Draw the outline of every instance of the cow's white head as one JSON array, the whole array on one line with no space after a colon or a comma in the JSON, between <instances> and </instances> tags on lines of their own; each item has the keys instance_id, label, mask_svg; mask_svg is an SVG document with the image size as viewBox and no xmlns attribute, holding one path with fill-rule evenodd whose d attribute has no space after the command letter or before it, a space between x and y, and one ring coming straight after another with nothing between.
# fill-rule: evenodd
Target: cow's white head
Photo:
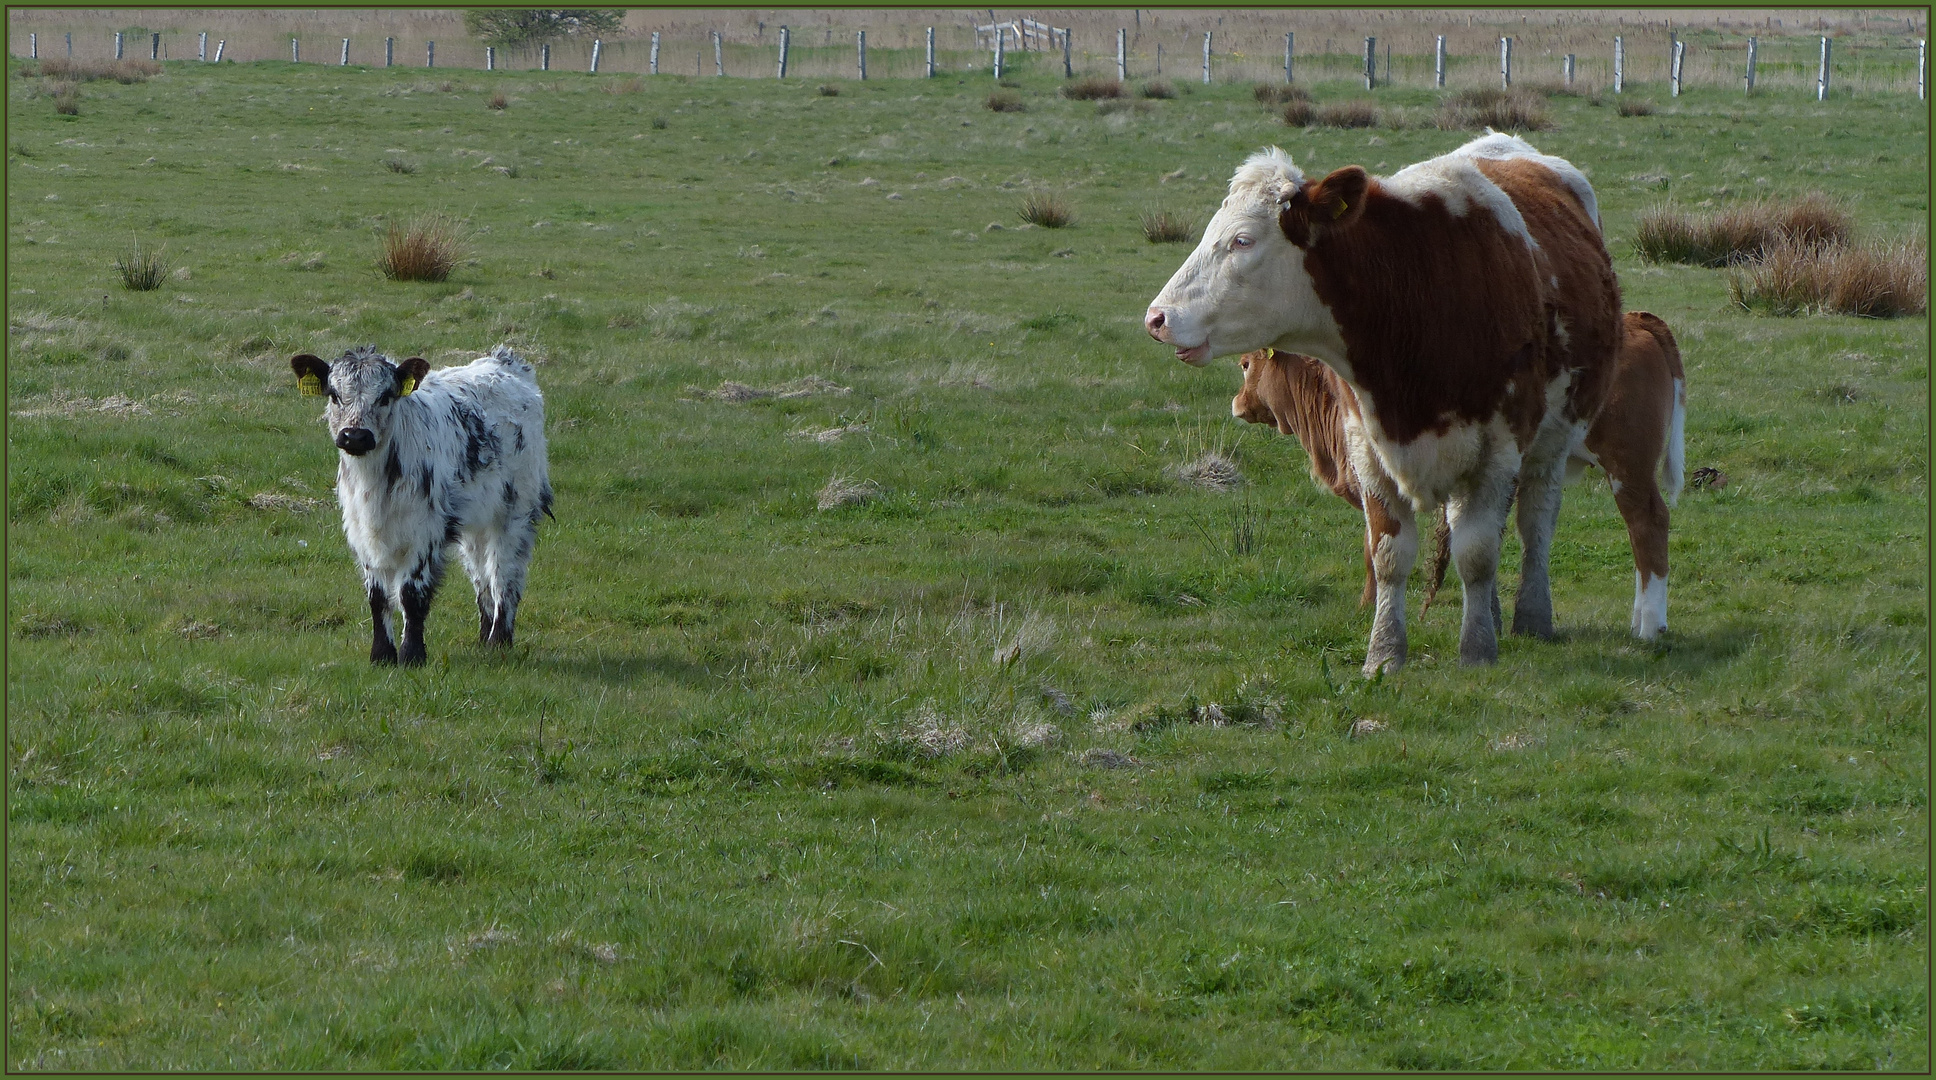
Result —
<instances>
[{"instance_id":1,"label":"cow's white head","mask_svg":"<svg viewBox=\"0 0 1936 1080\"><path fill-rule=\"evenodd\" d=\"M1200 366L1213 357L1273 346L1343 363L1343 343L1334 319L1318 297L1304 257L1327 231L1350 225L1361 215L1369 179L1363 169L1352 165L1311 183L1283 150L1273 147L1251 156L1236 171L1220 209L1206 227L1200 243L1149 306L1144 325L1154 338L1175 347L1178 359Z\"/></svg>"},{"instance_id":2,"label":"cow's white head","mask_svg":"<svg viewBox=\"0 0 1936 1080\"><path fill-rule=\"evenodd\" d=\"M392 410L398 399L411 393L429 371L426 360L415 356L398 365L392 363L372 346L349 349L332 365L309 353L291 357L291 365L304 395L325 395L330 399L324 414L334 443L343 452L360 457L377 448L389 436Z\"/></svg>"}]
</instances>

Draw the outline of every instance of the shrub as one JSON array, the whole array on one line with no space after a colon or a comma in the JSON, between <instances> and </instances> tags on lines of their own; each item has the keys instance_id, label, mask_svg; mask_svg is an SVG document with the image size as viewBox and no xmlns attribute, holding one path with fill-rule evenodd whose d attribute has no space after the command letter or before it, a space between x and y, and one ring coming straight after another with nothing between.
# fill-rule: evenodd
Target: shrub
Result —
<instances>
[{"instance_id":1,"label":"shrub","mask_svg":"<svg viewBox=\"0 0 1936 1080\"><path fill-rule=\"evenodd\" d=\"M1378 105L1366 99L1324 104L1316 109L1315 120L1320 126L1340 128L1368 128L1377 126L1380 115Z\"/></svg>"},{"instance_id":2,"label":"shrub","mask_svg":"<svg viewBox=\"0 0 1936 1080\"><path fill-rule=\"evenodd\" d=\"M1100 76L1086 76L1065 84L1059 92L1063 97L1073 100L1092 100L1124 97L1124 88L1120 81Z\"/></svg>"},{"instance_id":3,"label":"shrub","mask_svg":"<svg viewBox=\"0 0 1936 1080\"><path fill-rule=\"evenodd\" d=\"M508 98L504 92L500 91L494 93L487 103L488 108L495 111L505 111L508 107Z\"/></svg>"},{"instance_id":4,"label":"shrub","mask_svg":"<svg viewBox=\"0 0 1936 1080\"><path fill-rule=\"evenodd\" d=\"M165 259L165 249L143 250L136 236L130 248L117 257L115 267L125 288L134 291L151 291L159 288L168 275L169 267Z\"/></svg>"},{"instance_id":5,"label":"shrub","mask_svg":"<svg viewBox=\"0 0 1936 1080\"><path fill-rule=\"evenodd\" d=\"M1628 98L1622 97L1616 108L1618 115L1626 117L1651 116L1655 110L1654 104L1649 99Z\"/></svg>"},{"instance_id":6,"label":"shrub","mask_svg":"<svg viewBox=\"0 0 1936 1080\"><path fill-rule=\"evenodd\" d=\"M1074 223L1073 213L1067 201L1054 193L1043 191L1036 191L1025 196L1018 213L1024 222L1046 228L1064 228Z\"/></svg>"},{"instance_id":7,"label":"shrub","mask_svg":"<svg viewBox=\"0 0 1936 1080\"><path fill-rule=\"evenodd\" d=\"M1821 245L1841 246L1848 243L1854 232L1853 219L1843 207L1818 191L1789 200L1756 200L1740 203L1709 214L1693 215L1665 203L1641 213L1634 241L1639 254L1650 261L1688 263L1716 268L1760 255L1774 243L1786 239L1806 246Z\"/></svg>"},{"instance_id":8,"label":"shrub","mask_svg":"<svg viewBox=\"0 0 1936 1080\"><path fill-rule=\"evenodd\" d=\"M826 97L836 97L840 95L840 87L835 84L823 84L818 87L818 95Z\"/></svg>"},{"instance_id":9,"label":"shrub","mask_svg":"<svg viewBox=\"0 0 1936 1080\"><path fill-rule=\"evenodd\" d=\"M655 130L663 130L667 128L668 124L666 117L655 117L651 122L651 128Z\"/></svg>"},{"instance_id":10,"label":"shrub","mask_svg":"<svg viewBox=\"0 0 1936 1080\"><path fill-rule=\"evenodd\" d=\"M440 282L446 280L460 257L462 248L461 226L455 221L437 213L411 220L408 224L392 223L385 233L377 267L391 280Z\"/></svg>"},{"instance_id":11,"label":"shrub","mask_svg":"<svg viewBox=\"0 0 1936 1080\"><path fill-rule=\"evenodd\" d=\"M1143 85L1140 91L1142 98L1153 99L1169 100L1177 97L1177 90L1172 84L1164 80L1154 80Z\"/></svg>"},{"instance_id":12,"label":"shrub","mask_svg":"<svg viewBox=\"0 0 1936 1080\"><path fill-rule=\"evenodd\" d=\"M50 78L75 82L110 80L126 85L143 82L162 73L162 64L152 60L80 60L64 57L49 57L38 62L38 74Z\"/></svg>"},{"instance_id":13,"label":"shrub","mask_svg":"<svg viewBox=\"0 0 1936 1080\"><path fill-rule=\"evenodd\" d=\"M1021 94L1015 90L1001 89L991 93L986 100L986 106L989 110L997 112L1022 112L1027 109Z\"/></svg>"},{"instance_id":14,"label":"shrub","mask_svg":"<svg viewBox=\"0 0 1936 1080\"><path fill-rule=\"evenodd\" d=\"M1463 91L1444 100L1437 115L1436 124L1442 130L1466 130L1488 127L1503 131L1534 131L1551 129L1554 125L1540 95L1524 89L1479 88Z\"/></svg>"},{"instance_id":15,"label":"shrub","mask_svg":"<svg viewBox=\"0 0 1936 1080\"><path fill-rule=\"evenodd\" d=\"M1146 239L1151 243L1178 243L1191 241L1195 232L1195 223L1191 218L1165 210L1144 212L1140 217L1141 226Z\"/></svg>"},{"instance_id":16,"label":"shrub","mask_svg":"<svg viewBox=\"0 0 1936 1080\"><path fill-rule=\"evenodd\" d=\"M1314 105L1307 99L1294 99L1283 106L1282 117L1285 123L1294 127L1306 127L1314 122L1316 113Z\"/></svg>"},{"instance_id":17,"label":"shrub","mask_svg":"<svg viewBox=\"0 0 1936 1080\"><path fill-rule=\"evenodd\" d=\"M393 172L406 175L415 174L418 170L418 166L413 163L400 158L390 157L383 161L384 167Z\"/></svg>"},{"instance_id":18,"label":"shrub","mask_svg":"<svg viewBox=\"0 0 1936 1080\"><path fill-rule=\"evenodd\" d=\"M1731 268L1727 277L1731 299L1743 308L1777 315L1840 314L1873 317L1889 317L1924 314L1927 304L1927 247L1924 239L1856 246L1804 242L1784 237L1770 243L1759 257Z\"/></svg>"},{"instance_id":19,"label":"shrub","mask_svg":"<svg viewBox=\"0 0 1936 1080\"><path fill-rule=\"evenodd\" d=\"M1309 102L1310 94L1301 86L1290 84L1260 83L1254 87L1253 95L1260 104L1271 106L1300 101Z\"/></svg>"},{"instance_id":20,"label":"shrub","mask_svg":"<svg viewBox=\"0 0 1936 1080\"><path fill-rule=\"evenodd\" d=\"M79 97L77 84L72 82L56 83L53 93L53 98L55 113L63 115L79 115Z\"/></svg>"}]
</instances>

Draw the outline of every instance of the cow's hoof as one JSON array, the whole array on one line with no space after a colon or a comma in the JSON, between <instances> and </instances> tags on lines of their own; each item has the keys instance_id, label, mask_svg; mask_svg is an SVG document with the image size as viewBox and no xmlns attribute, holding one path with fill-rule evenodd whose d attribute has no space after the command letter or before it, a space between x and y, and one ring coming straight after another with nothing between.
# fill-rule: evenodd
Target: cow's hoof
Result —
<instances>
[{"instance_id":1,"label":"cow's hoof","mask_svg":"<svg viewBox=\"0 0 1936 1080\"><path fill-rule=\"evenodd\" d=\"M1387 674L1395 674L1404 667L1406 660L1403 654L1387 655L1375 655L1368 657L1361 671L1366 679L1376 678L1381 671Z\"/></svg>"},{"instance_id":2,"label":"cow's hoof","mask_svg":"<svg viewBox=\"0 0 1936 1080\"><path fill-rule=\"evenodd\" d=\"M397 662L403 667L421 667L425 665L427 658L426 653L422 652L404 653Z\"/></svg>"},{"instance_id":3,"label":"cow's hoof","mask_svg":"<svg viewBox=\"0 0 1936 1080\"><path fill-rule=\"evenodd\" d=\"M1546 614L1536 614L1516 611L1512 631L1515 635L1535 637L1545 640L1551 640L1556 636L1550 613Z\"/></svg>"},{"instance_id":4,"label":"cow's hoof","mask_svg":"<svg viewBox=\"0 0 1936 1080\"><path fill-rule=\"evenodd\" d=\"M1461 666L1474 667L1489 666L1495 664L1498 658L1496 645L1489 649L1476 648L1470 649L1461 648L1460 657Z\"/></svg>"}]
</instances>

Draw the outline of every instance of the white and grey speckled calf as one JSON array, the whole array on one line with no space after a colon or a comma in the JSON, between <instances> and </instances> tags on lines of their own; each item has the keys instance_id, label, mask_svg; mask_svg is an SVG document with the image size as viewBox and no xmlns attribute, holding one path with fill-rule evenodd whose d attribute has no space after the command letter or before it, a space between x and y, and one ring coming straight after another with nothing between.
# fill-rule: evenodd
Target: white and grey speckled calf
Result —
<instances>
[{"instance_id":1,"label":"white and grey speckled calf","mask_svg":"<svg viewBox=\"0 0 1936 1080\"><path fill-rule=\"evenodd\" d=\"M425 661L424 623L442 577L448 545L456 543L477 595L481 642L509 646L535 540L538 517L550 514L552 491L548 478L542 399L532 367L503 345L467 365L430 371L425 360L416 356L396 365L370 345L349 350L331 365L308 353L291 357L303 393L329 396L325 417L339 454L337 491L346 538L361 567L373 621L372 662L418 665ZM388 611L394 604L403 610L403 632L400 652L388 627Z\"/></svg>"}]
</instances>

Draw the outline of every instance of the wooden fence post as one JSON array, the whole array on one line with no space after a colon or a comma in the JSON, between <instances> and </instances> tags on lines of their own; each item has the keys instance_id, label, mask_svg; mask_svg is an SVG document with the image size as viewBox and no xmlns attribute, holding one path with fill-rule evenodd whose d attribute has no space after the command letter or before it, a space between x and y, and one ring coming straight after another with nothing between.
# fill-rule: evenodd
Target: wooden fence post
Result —
<instances>
[{"instance_id":1,"label":"wooden fence post","mask_svg":"<svg viewBox=\"0 0 1936 1080\"><path fill-rule=\"evenodd\" d=\"M1211 79L1212 33L1207 30L1204 35L1203 51L1202 80L1205 85L1210 85Z\"/></svg>"},{"instance_id":2,"label":"wooden fence post","mask_svg":"<svg viewBox=\"0 0 1936 1080\"><path fill-rule=\"evenodd\" d=\"M649 67L649 73L655 75L659 73L660 32L654 31L651 36Z\"/></svg>"},{"instance_id":3,"label":"wooden fence post","mask_svg":"<svg viewBox=\"0 0 1936 1080\"><path fill-rule=\"evenodd\" d=\"M225 39L219 39L214 59L214 62L220 63L226 43Z\"/></svg>"},{"instance_id":4,"label":"wooden fence post","mask_svg":"<svg viewBox=\"0 0 1936 1080\"><path fill-rule=\"evenodd\" d=\"M1510 89L1511 83L1511 64L1512 38L1503 36L1500 40L1500 54L1502 85L1502 89Z\"/></svg>"},{"instance_id":5,"label":"wooden fence post","mask_svg":"<svg viewBox=\"0 0 1936 1080\"><path fill-rule=\"evenodd\" d=\"M1564 56L1564 79L1566 87L1571 88L1575 85L1576 63L1576 54L1569 53Z\"/></svg>"},{"instance_id":6,"label":"wooden fence post","mask_svg":"<svg viewBox=\"0 0 1936 1080\"><path fill-rule=\"evenodd\" d=\"M345 37L342 41L341 56L339 66L347 66L350 42L350 38Z\"/></svg>"},{"instance_id":7,"label":"wooden fence post","mask_svg":"<svg viewBox=\"0 0 1936 1080\"><path fill-rule=\"evenodd\" d=\"M394 62L394 37L386 37L385 46L385 68L393 66ZM218 59L219 57L219 48L218 50Z\"/></svg>"},{"instance_id":8,"label":"wooden fence post","mask_svg":"<svg viewBox=\"0 0 1936 1080\"><path fill-rule=\"evenodd\" d=\"M550 43L542 43L540 51L541 70L546 71L550 71Z\"/></svg>"},{"instance_id":9,"label":"wooden fence post","mask_svg":"<svg viewBox=\"0 0 1936 1080\"><path fill-rule=\"evenodd\" d=\"M37 46L37 33L30 33L30 58L37 59L38 55Z\"/></svg>"},{"instance_id":10,"label":"wooden fence post","mask_svg":"<svg viewBox=\"0 0 1936 1080\"><path fill-rule=\"evenodd\" d=\"M160 41L161 35L158 33L152 33L151 38L151 60L159 60L161 57L161 45Z\"/></svg>"},{"instance_id":11,"label":"wooden fence post","mask_svg":"<svg viewBox=\"0 0 1936 1080\"><path fill-rule=\"evenodd\" d=\"M486 46L486 71L495 71L495 46Z\"/></svg>"},{"instance_id":12,"label":"wooden fence post","mask_svg":"<svg viewBox=\"0 0 1936 1080\"><path fill-rule=\"evenodd\" d=\"M1293 82L1294 38L1294 32L1286 32L1285 39L1284 70L1286 84Z\"/></svg>"},{"instance_id":13,"label":"wooden fence post","mask_svg":"<svg viewBox=\"0 0 1936 1080\"><path fill-rule=\"evenodd\" d=\"M1442 89L1446 84L1446 40L1444 35L1438 35L1435 48L1435 86Z\"/></svg>"},{"instance_id":14,"label":"wooden fence post","mask_svg":"<svg viewBox=\"0 0 1936 1080\"><path fill-rule=\"evenodd\" d=\"M715 30L712 35L713 50L715 55L716 76L723 77L723 42L721 33Z\"/></svg>"},{"instance_id":15,"label":"wooden fence post","mask_svg":"<svg viewBox=\"0 0 1936 1080\"><path fill-rule=\"evenodd\" d=\"M299 39L292 37L291 41L292 63L300 63L300 58Z\"/></svg>"},{"instance_id":16,"label":"wooden fence post","mask_svg":"<svg viewBox=\"0 0 1936 1080\"><path fill-rule=\"evenodd\" d=\"M1127 32L1123 27L1118 29L1116 57L1119 81L1127 81L1126 56Z\"/></svg>"},{"instance_id":17,"label":"wooden fence post","mask_svg":"<svg viewBox=\"0 0 1936 1080\"><path fill-rule=\"evenodd\" d=\"M602 40L594 38L589 68L591 73L597 73L601 56L602 46Z\"/></svg>"},{"instance_id":18,"label":"wooden fence post","mask_svg":"<svg viewBox=\"0 0 1936 1080\"><path fill-rule=\"evenodd\" d=\"M1375 85L1376 38L1367 36L1365 40L1365 45L1363 71L1366 90L1372 90Z\"/></svg>"},{"instance_id":19,"label":"wooden fence post","mask_svg":"<svg viewBox=\"0 0 1936 1080\"><path fill-rule=\"evenodd\" d=\"M1826 99L1829 90L1830 78L1831 39L1824 35L1821 39L1817 100L1821 101Z\"/></svg>"},{"instance_id":20,"label":"wooden fence post","mask_svg":"<svg viewBox=\"0 0 1936 1080\"><path fill-rule=\"evenodd\" d=\"M123 59L123 49L124 45L122 32L115 32L115 57L117 61Z\"/></svg>"},{"instance_id":21,"label":"wooden fence post","mask_svg":"<svg viewBox=\"0 0 1936 1080\"><path fill-rule=\"evenodd\" d=\"M783 25L779 32L779 51L777 77L782 80L786 77L788 64L790 41L790 29Z\"/></svg>"},{"instance_id":22,"label":"wooden fence post","mask_svg":"<svg viewBox=\"0 0 1936 1080\"><path fill-rule=\"evenodd\" d=\"M66 53L68 58L72 59L72 36L71 32L67 32L65 36L66 40Z\"/></svg>"},{"instance_id":23,"label":"wooden fence post","mask_svg":"<svg viewBox=\"0 0 1936 1080\"><path fill-rule=\"evenodd\" d=\"M993 73L997 80L1001 79L1005 57L1005 27L999 25L995 26L996 39L993 56Z\"/></svg>"},{"instance_id":24,"label":"wooden fence post","mask_svg":"<svg viewBox=\"0 0 1936 1080\"><path fill-rule=\"evenodd\" d=\"M1071 28L1061 28L1062 46L1065 74L1065 79L1073 77L1070 44Z\"/></svg>"},{"instance_id":25,"label":"wooden fence post","mask_svg":"<svg viewBox=\"0 0 1936 1080\"><path fill-rule=\"evenodd\" d=\"M1624 69L1624 44L1623 37L1615 36L1614 44L1613 92L1620 95L1623 91Z\"/></svg>"},{"instance_id":26,"label":"wooden fence post","mask_svg":"<svg viewBox=\"0 0 1936 1080\"><path fill-rule=\"evenodd\" d=\"M199 38L198 53L198 60L202 62L207 62L207 32L200 32Z\"/></svg>"},{"instance_id":27,"label":"wooden fence post","mask_svg":"<svg viewBox=\"0 0 1936 1080\"><path fill-rule=\"evenodd\" d=\"M435 56L434 49L434 41L426 41L426 68L434 68L434 60Z\"/></svg>"},{"instance_id":28,"label":"wooden fence post","mask_svg":"<svg viewBox=\"0 0 1936 1080\"><path fill-rule=\"evenodd\" d=\"M1671 64L1671 79L1672 83L1671 96L1676 97L1680 96L1682 81L1683 62L1685 53L1685 43L1676 41L1674 45Z\"/></svg>"},{"instance_id":29,"label":"wooden fence post","mask_svg":"<svg viewBox=\"0 0 1936 1080\"><path fill-rule=\"evenodd\" d=\"M1926 39L1920 39L1918 43L1918 73L1917 86L1919 100L1927 100L1926 90L1927 82L1927 62Z\"/></svg>"},{"instance_id":30,"label":"wooden fence post","mask_svg":"<svg viewBox=\"0 0 1936 1080\"><path fill-rule=\"evenodd\" d=\"M1748 44L1747 60L1745 75L1745 92L1752 93L1754 89L1758 48L1758 38L1751 37Z\"/></svg>"},{"instance_id":31,"label":"wooden fence post","mask_svg":"<svg viewBox=\"0 0 1936 1080\"><path fill-rule=\"evenodd\" d=\"M935 75L935 61L934 26L926 27L925 36L925 77L932 79Z\"/></svg>"},{"instance_id":32,"label":"wooden fence post","mask_svg":"<svg viewBox=\"0 0 1936 1080\"><path fill-rule=\"evenodd\" d=\"M857 56L858 72L860 81L865 81L867 77L866 70L866 30L859 30L857 34Z\"/></svg>"}]
</instances>

